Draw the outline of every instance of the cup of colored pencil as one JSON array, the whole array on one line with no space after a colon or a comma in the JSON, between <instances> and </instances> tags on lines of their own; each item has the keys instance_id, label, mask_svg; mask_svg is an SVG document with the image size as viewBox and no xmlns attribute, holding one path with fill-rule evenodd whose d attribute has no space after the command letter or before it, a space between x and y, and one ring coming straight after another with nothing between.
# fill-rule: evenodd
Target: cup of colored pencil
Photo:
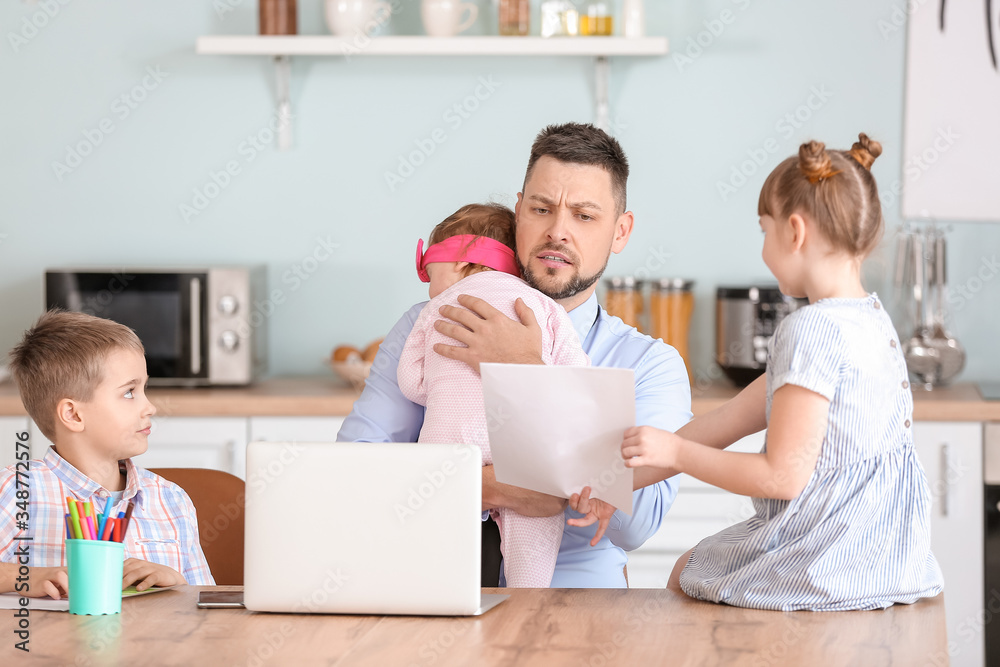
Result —
<instances>
[{"instance_id":1,"label":"cup of colored pencil","mask_svg":"<svg viewBox=\"0 0 1000 667\"><path fill-rule=\"evenodd\" d=\"M96 512L92 502L83 502L67 497L68 512L64 516L67 539L101 540L106 541L123 542L127 527L134 509L134 503L130 501L125 512L119 512L117 516L112 516L112 499L108 498L105 504L104 512L100 514Z\"/></svg>"},{"instance_id":2,"label":"cup of colored pencil","mask_svg":"<svg viewBox=\"0 0 1000 667\"><path fill-rule=\"evenodd\" d=\"M66 530L66 554L69 585L69 610L71 614L95 615L120 613L124 555L124 538L134 507L130 501L126 511L112 517L112 502L110 498L106 501L103 513L97 513L92 503L66 498L69 511L65 516Z\"/></svg>"}]
</instances>

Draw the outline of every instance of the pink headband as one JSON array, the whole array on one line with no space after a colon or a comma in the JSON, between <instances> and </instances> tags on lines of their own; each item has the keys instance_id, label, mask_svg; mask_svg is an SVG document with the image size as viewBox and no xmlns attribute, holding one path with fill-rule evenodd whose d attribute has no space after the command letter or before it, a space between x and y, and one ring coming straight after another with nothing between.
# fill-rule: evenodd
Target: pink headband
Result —
<instances>
[{"instance_id":1,"label":"pink headband","mask_svg":"<svg viewBox=\"0 0 1000 667\"><path fill-rule=\"evenodd\" d=\"M515 260L514 251L507 246L491 238L473 235L456 235L428 247L426 253L423 252L423 239L418 240L416 255L416 264L417 272L422 282L431 282L426 269L427 264L438 262L455 262L462 261L481 265L519 277L520 273Z\"/></svg>"}]
</instances>

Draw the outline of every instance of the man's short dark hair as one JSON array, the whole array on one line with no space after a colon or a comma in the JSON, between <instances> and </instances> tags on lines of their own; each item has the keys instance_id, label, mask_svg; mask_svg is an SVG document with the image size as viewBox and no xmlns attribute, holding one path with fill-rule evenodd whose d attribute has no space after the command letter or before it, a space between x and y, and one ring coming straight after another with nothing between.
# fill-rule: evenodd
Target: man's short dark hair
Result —
<instances>
[{"instance_id":1,"label":"man's short dark hair","mask_svg":"<svg viewBox=\"0 0 1000 667\"><path fill-rule=\"evenodd\" d=\"M560 125L550 125L540 132L533 143L525 177L525 184L530 177L536 162L543 156L548 156L565 163L591 165L603 168L611 177L612 189L619 215L626 211L626 186L629 170L628 162L624 152L617 140L592 124L567 123Z\"/></svg>"}]
</instances>

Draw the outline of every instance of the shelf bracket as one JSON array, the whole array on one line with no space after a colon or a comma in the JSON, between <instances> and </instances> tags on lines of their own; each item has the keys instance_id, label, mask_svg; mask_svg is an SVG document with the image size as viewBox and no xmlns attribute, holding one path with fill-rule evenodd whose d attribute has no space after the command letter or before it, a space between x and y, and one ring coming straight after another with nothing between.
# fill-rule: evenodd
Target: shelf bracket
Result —
<instances>
[{"instance_id":1,"label":"shelf bracket","mask_svg":"<svg viewBox=\"0 0 1000 667\"><path fill-rule=\"evenodd\" d=\"M609 82L610 67L607 56L602 55L595 58L595 120L597 127L610 134Z\"/></svg>"},{"instance_id":2,"label":"shelf bracket","mask_svg":"<svg viewBox=\"0 0 1000 667\"><path fill-rule=\"evenodd\" d=\"M291 57L287 55L279 55L274 57L276 70L276 90L277 104L276 113L278 124L278 144L279 150L286 151L291 148L292 138L291 123L292 119L290 99Z\"/></svg>"}]
</instances>

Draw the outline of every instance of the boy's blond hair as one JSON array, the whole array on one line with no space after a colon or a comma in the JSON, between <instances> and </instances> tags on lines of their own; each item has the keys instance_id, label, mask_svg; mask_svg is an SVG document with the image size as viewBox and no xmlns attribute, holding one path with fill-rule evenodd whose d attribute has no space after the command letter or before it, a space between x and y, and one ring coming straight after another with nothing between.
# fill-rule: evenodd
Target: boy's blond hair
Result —
<instances>
[{"instance_id":1,"label":"boy's blond hair","mask_svg":"<svg viewBox=\"0 0 1000 667\"><path fill-rule=\"evenodd\" d=\"M94 391L103 379L103 368L109 354L116 350L132 350L144 355L144 348L138 336L129 328L113 321L81 313L58 310L51 310L42 315L31 329L25 332L23 339L9 354L11 374L27 412L47 438L54 441L56 409L59 401L65 398L81 401L92 400Z\"/></svg>"}]
</instances>

